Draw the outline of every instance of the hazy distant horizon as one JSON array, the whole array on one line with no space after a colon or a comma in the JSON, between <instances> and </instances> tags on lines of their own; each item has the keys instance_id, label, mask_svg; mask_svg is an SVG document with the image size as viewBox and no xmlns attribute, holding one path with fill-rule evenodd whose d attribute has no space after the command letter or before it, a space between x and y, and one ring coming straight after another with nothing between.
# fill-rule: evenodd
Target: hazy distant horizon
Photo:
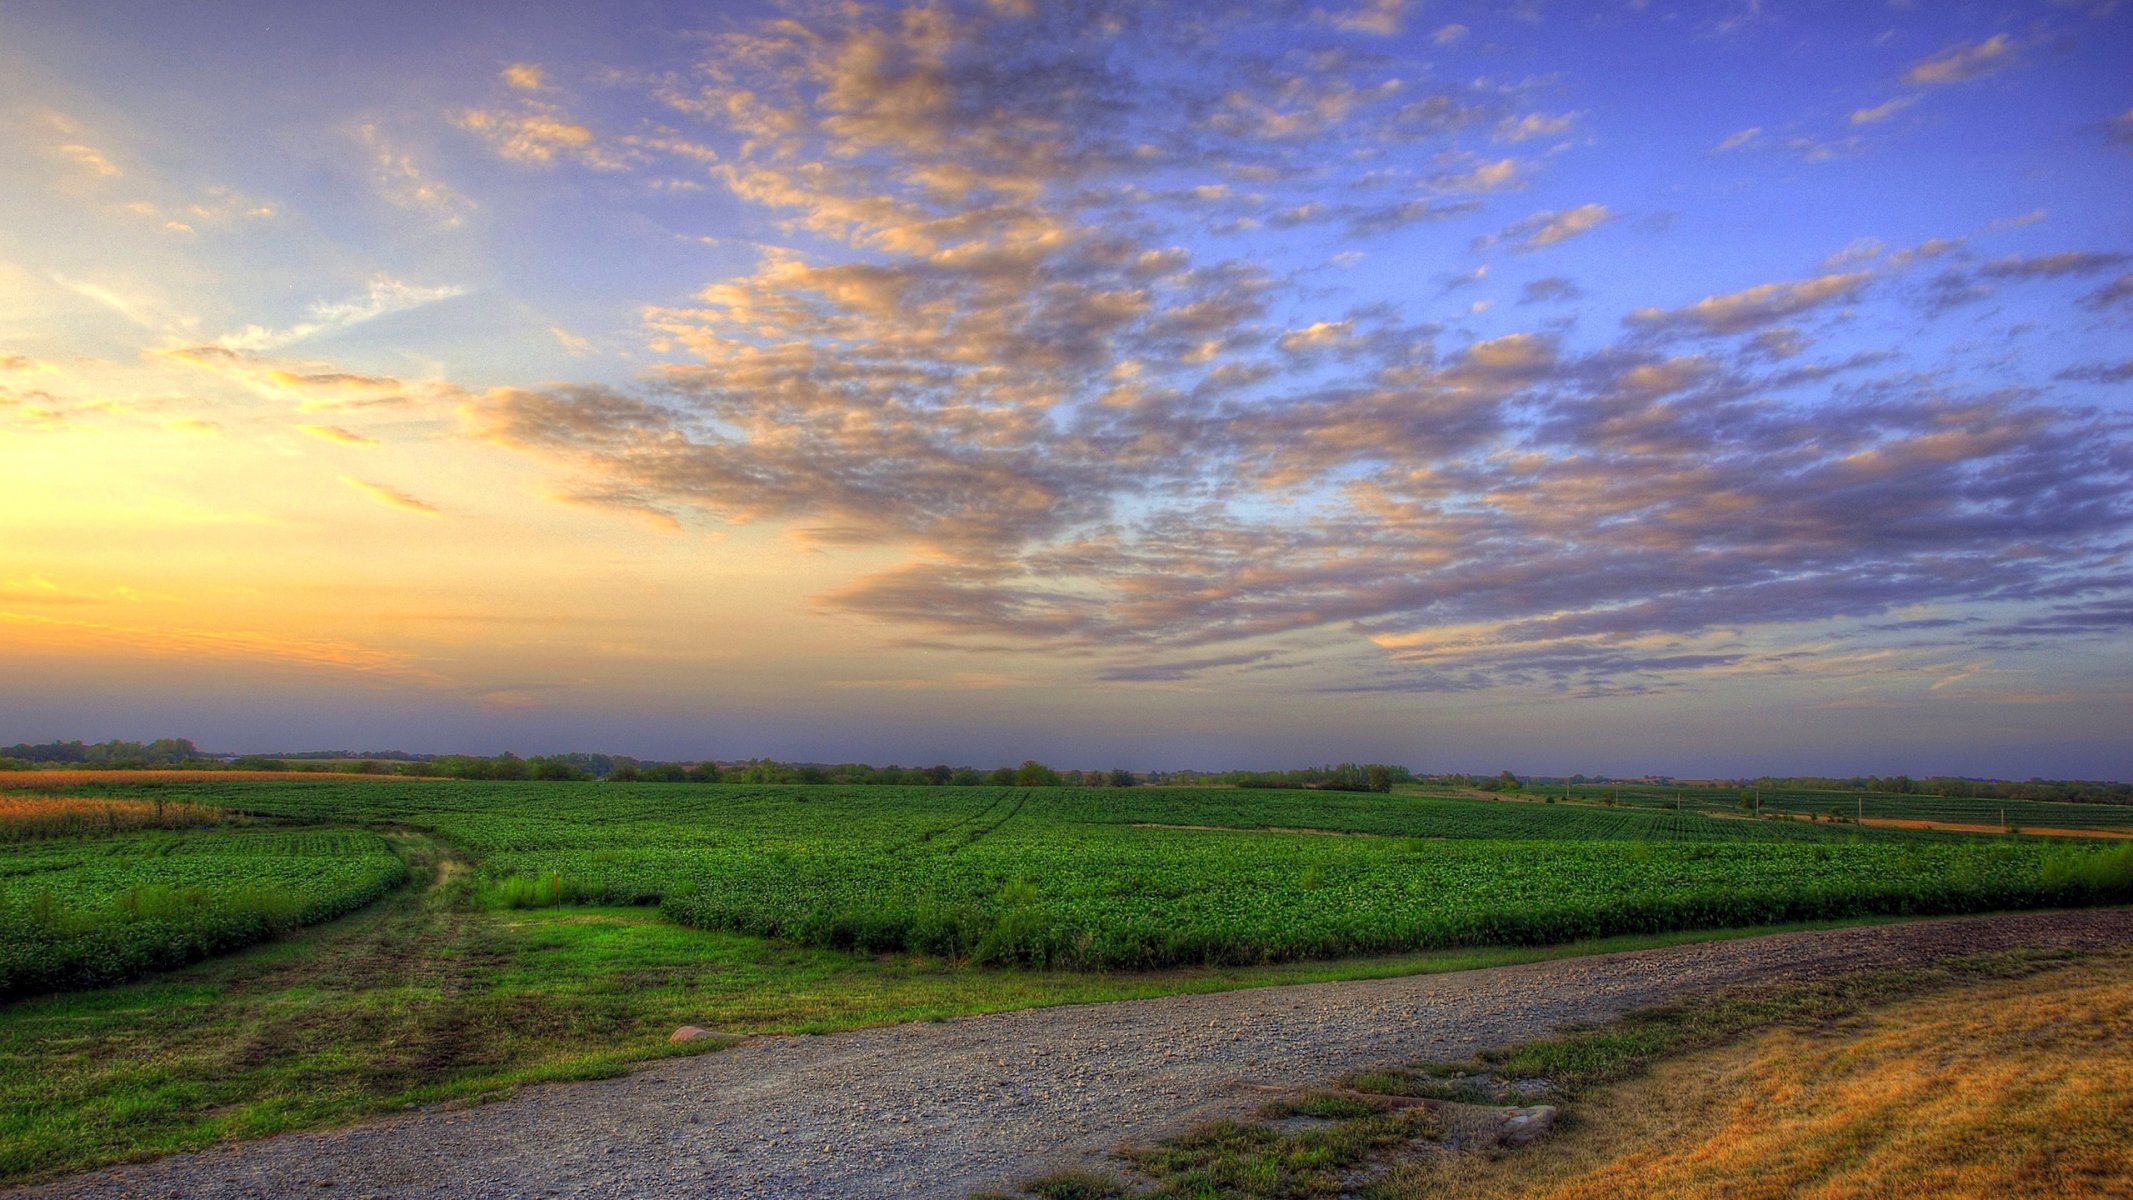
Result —
<instances>
[{"instance_id":1,"label":"hazy distant horizon","mask_svg":"<svg viewBox=\"0 0 2133 1200\"><path fill-rule=\"evenodd\" d=\"M765 759L791 764L926 767L938 764L987 770L1033 760L1060 770L1129 770L1139 774L1153 773L1298 770L1347 762L1381 761L1411 769L1418 775L1460 774L1490 777L1508 769L1520 778L1565 779L1579 775L1612 779L1667 778L1684 780L1824 777L1953 778L2014 782L2036 779L2110 783L2125 782L2110 776L2073 776L1988 774L1940 769L1836 770L1805 767L1691 771L1662 768L1604 770L1588 766L1545 769L1510 763L1413 762L1334 756L1234 761L1129 762L1099 755L1050 760L1041 755L1013 754L996 760L957 755L868 757L836 754L812 756L751 753L745 749L643 753L609 746L564 741L530 750L508 745L496 749L430 748L402 744L326 742L235 746L189 738L203 755L272 756L344 752L352 756L384 754L493 757L507 752L527 757L572 754L597 754L649 762L747 762ZM0 746L112 741L152 742L154 737L83 738L70 737L0 738Z\"/></svg>"},{"instance_id":2,"label":"hazy distant horizon","mask_svg":"<svg viewBox=\"0 0 2133 1200\"><path fill-rule=\"evenodd\" d=\"M1884 774L2133 779L2133 46L2133 6L2021 0L2006 6L1345 0L1279 7L1114 2L664 6L121 5L24 0L0 11L0 409L0 727L93 740L179 730L238 751L346 741L427 751L749 755L791 760L1267 768L1341 760L1609 775Z\"/></svg>"}]
</instances>

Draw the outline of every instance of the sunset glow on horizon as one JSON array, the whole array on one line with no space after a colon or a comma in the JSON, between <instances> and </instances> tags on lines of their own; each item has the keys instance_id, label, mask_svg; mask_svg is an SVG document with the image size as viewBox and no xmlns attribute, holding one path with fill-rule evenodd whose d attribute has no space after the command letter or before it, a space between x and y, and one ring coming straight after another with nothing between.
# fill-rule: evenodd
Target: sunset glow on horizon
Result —
<instances>
[{"instance_id":1,"label":"sunset glow on horizon","mask_svg":"<svg viewBox=\"0 0 2133 1200\"><path fill-rule=\"evenodd\" d=\"M1352 1L1282 5L1046 3L527 6L509 19L454 5L129 5L30 1L0 11L0 742L186 736L211 749L597 750L648 757L1173 768L1386 761L1435 770L2133 777L2133 5Z\"/></svg>"}]
</instances>

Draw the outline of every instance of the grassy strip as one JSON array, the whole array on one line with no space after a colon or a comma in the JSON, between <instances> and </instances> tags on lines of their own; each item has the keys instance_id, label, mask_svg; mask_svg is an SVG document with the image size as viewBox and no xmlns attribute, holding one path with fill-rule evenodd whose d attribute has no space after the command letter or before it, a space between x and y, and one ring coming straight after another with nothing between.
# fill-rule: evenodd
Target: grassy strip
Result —
<instances>
[{"instance_id":1,"label":"grassy strip","mask_svg":"<svg viewBox=\"0 0 2133 1200\"><path fill-rule=\"evenodd\" d=\"M1485 1052L1472 1059L1354 1075L1340 1081L1346 1090L1268 1106L1256 1125L1221 1121L1151 1147L1127 1151L1146 1188L1093 1172L1067 1172L1027 1181L1018 1194L1049 1200L1120 1200L1191 1197L1200 1200L1310 1200L1356 1194L1365 1178L1403 1148L1441 1136L1441 1119L1424 1109L1393 1109L1372 1104L1369 1094L1502 1105L1502 1095L1478 1093L1474 1078L1546 1079L1551 1099L1578 1100L1644 1075L1664 1062L1779 1030L1825 1030L1894 1004L1972 986L2029 976L2083 959L2071 952L2018 950L1979 955L1929 967L1853 974L1805 983L1741 989L1642 1010L1610 1023ZM1323 1118L1302 1129L1289 1119L1299 1116ZM974 1200L1012 1200L1009 1196L987 1192Z\"/></svg>"}]
</instances>

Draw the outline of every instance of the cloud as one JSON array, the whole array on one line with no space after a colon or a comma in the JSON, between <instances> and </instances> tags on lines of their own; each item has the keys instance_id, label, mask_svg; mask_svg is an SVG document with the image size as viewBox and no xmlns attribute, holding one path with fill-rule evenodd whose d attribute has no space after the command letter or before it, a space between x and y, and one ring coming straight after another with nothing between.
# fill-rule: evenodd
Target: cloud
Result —
<instances>
[{"instance_id":1,"label":"cloud","mask_svg":"<svg viewBox=\"0 0 2133 1200\"><path fill-rule=\"evenodd\" d=\"M408 493L389 486L347 476L340 476L341 482L379 504L401 511L429 517L442 516L441 509Z\"/></svg>"},{"instance_id":2,"label":"cloud","mask_svg":"<svg viewBox=\"0 0 2133 1200\"><path fill-rule=\"evenodd\" d=\"M1519 303L1523 304L1575 300L1583 297L1584 293L1573 281L1565 277L1552 276L1530 281L1523 286Z\"/></svg>"},{"instance_id":3,"label":"cloud","mask_svg":"<svg viewBox=\"0 0 2133 1200\"><path fill-rule=\"evenodd\" d=\"M2107 144L2120 147L2133 146L2133 108L2126 111L2103 122Z\"/></svg>"},{"instance_id":4,"label":"cloud","mask_svg":"<svg viewBox=\"0 0 2133 1200\"><path fill-rule=\"evenodd\" d=\"M1482 207L1541 168L1490 140L1529 107L1511 86L1439 87L1398 41L1369 46L1315 21L1270 51L1263 28L1213 15L1187 32L1089 19L1083 9L833 8L723 34L696 73L659 84L666 104L726 136L703 176L781 235L747 270L644 312L644 336L661 363L637 386L504 388L458 398L465 436L514 449L554 471L560 498L690 525L765 522L815 548L864 547L868 571L814 599L900 643L1061 655L1113 680L1165 682L1264 665L1270 639L1337 647L1340 687L1411 692L1534 687L1572 696L1635 695L1722 673L1946 676L1951 652L1833 653L1831 642L1922 606L2046 619L2057 602L2133 592L2121 564L2133 470L2122 427L2028 387L1961 387L1869 343L1820 357L1810 322L1864 297L1877 275L1932 256L1922 246L1674 306L1637 307L1619 328L1570 340L1566 322L1508 323L1474 339L1384 306L1341 306L1208 231L1248 227L1337 243L1379 221L1389 226ZM1490 235L1490 243L1545 247L1613 216L1596 204L1530 215ZM2087 637L2107 614L2089 613L2001 638ZM1572 281L1548 276L1521 289L1526 304L1576 299ZM1128 28L1148 58L1117 52Z\"/></svg>"},{"instance_id":5,"label":"cloud","mask_svg":"<svg viewBox=\"0 0 2133 1200\"><path fill-rule=\"evenodd\" d=\"M517 110L489 109L466 109L452 118L459 127L482 136L497 155L507 160L547 168L565 159L596 170L611 171L624 169L623 161L600 146L592 130L569 119L554 105L528 99Z\"/></svg>"},{"instance_id":6,"label":"cloud","mask_svg":"<svg viewBox=\"0 0 2133 1200\"><path fill-rule=\"evenodd\" d=\"M1446 47L1462 41L1470 32L1469 28L1463 24L1451 23L1437 28L1431 35L1431 42L1438 47Z\"/></svg>"},{"instance_id":7,"label":"cloud","mask_svg":"<svg viewBox=\"0 0 2133 1200\"><path fill-rule=\"evenodd\" d=\"M1855 110L1850 114L1849 123L1854 126L1877 123L1916 103L1921 98L1916 94L1902 94L1894 97L1877 106Z\"/></svg>"},{"instance_id":8,"label":"cloud","mask_svg":"<svg viewBox=\"0 0 2133 1200\"><path fill-rule=\"evenodd\" d=\"M1193 678L1207 671L1229 667L1259 665L1277 656L1275 651L1259 651L1186 659L1124 665L1103 670L1097 675L1102 680L1114 682L1175 682Z\"/></svg>"},{"instance_id":9,"label":"cloud","mask_svg":"<svg viewBox=\"0 0 2133 1200\"><path fill-rule=\"evenodd\" d=\"M1534 113L1516 118L1507 117L1496 126L1495 139L1504 142L1519 142L1536 137L1557 136L1567 132L1575 123L1579 113L1553 115Z\"/></svg>"},{"instance_id":10,"label":"cloud","mask_svg":"<svg viewBox=\"0 0 2133 1200\"><path fill-rule=\"evenodd\" d=\"M1400 32L1409 0L1368 0L1363 5L1332 17L1334 26L1345 31L1366 33L1382 36L1391 36Z\"/></svg>"},{"instance_id":11,"label":"cloud","mask_svg":"<svg viewBox=\"0 0 2133 1200\"><path fill-rule=\"evenodd\" d=\"M1479 193L1494 191L1518 182L1521 164L1511 157L1495 161L1478 163L1463 171L1441 173L1430 180L1431 186L1441 191Z\"/></svg>"},{"instance_id":12,"label":"cloud","mask_svg":"<svg viewBox=\"0 0 2133 1200\"><path fill-rule=\"evenodd\" d=\"M375 124L359 124L352 130L353 136L370 154L371 179L380 196L397 207L428 212L445 225L456 226L479 207L474 202L443 181L433 178L417 165L411 156L394 146Z\"/></svg>"},{"instance_id":13,"label":"cloud","mask_svg":"<svg viewBox=\"0 0 2133 1200\"><path fill-rule=\"evenodd\" d=\"M1756 141L1764 131L1759 126L1742 129L1726 136L1714 148L1715 152L1723 153L1743 148Z\"/></svg>"},{"instance_id":14,"label":"cloud","mask_svg":"<svg viewBox=\"0 0 2133 1200\"><path fill-rule=\"evenodd\" d=\"M319 425L304 425L299 427L301 431L314 437L344 445L367 447L378 445L378 440L337 426Z\"/></svg>"},{"instance_id":15,"label":"cloud","mask_svg":"<svg viewBox=\"0 0 2133 1200\"><path fill-rule=\"evenodd\" d=\"M98 150L85 144L71 143L58 146L58 154L95 175L105 178L119 178L125 173Z\"/></svg>"},{"instance_id":16,"label":"cloud","mask_svg":"<svg viewBox=\"0 0 2133 1200\"><path fill-rule=\"evenodd\" d=\"M1476 240L1476 248L1484 248L1507 241L1516 241L1515 249L1529 251L1566 241L1595 229L1613 219L1613 215L1603 204L1587 204L1572 209L1539 212L1517 221L1494 234Z\"/></svg>"},{"instance_id":17,"label":"cloud","mask_svg":"<svg viewBox=\"0 0 2133 1200\"><path fill-rule=\"evenodd\" d=\"M145 653L213 658L252 658L274 663L326 668L399 679L434 687L449 686L449 681L427 669L418 667L404 654L342 641L242 630L195 630L162 625L147 627L0 611L0 623L11 625L17 638L28 641L55 635L72 647L84 642L121 647Z\"/></svg>"},{"instance_id":18,"label":"cloud","mask_svg":"<svg viewBox=\"0 0 2133 1200\"><path fill-rule=\"evenodd\" d=\"M2093 274L2133 261L2133 255L2117 252L2063 252L2053 254L2025 257L2013 256L1992 260L1978 268L1978 274L1988 278L2004 279L2021 278L2052 278L2075 274Z\"/></svg>"},{"instance_id":19,"label":"cloud","mask_svg":"<svg viewBox=\"0 0 2133 1200\"><path fill-rule=\"evenodd\" d=\"M1764 284L1728 294L1707 297L1687 307L1670 310L1648 307L1635 309L1625 320L1626 325L1645 332L1720 335L1746 332L1825 305L1851 302L1865 289L1872 276L1869 272L1830 273L1807 280Z\"/></svg>"},{"instance_id":20,"label":"cloud","mask_svg":"<svg viewBox=\"0 0 2133 1200\"><path fill-rule=\"evenodd\" d=\"M1937 314L1988 298L2004 283L2098 274L2132 261L2133 256L2118 252L2073 251L2033 256L2009 256L1992 260L1972 269L1952 267L1937 274L1927 285L1926 302L1928 311ZM2111 303L2098 292L2080 299L2085 307L2101 309Z\"/></svg>"},{"instance_id":21,"label":"cloud","mask_svg":"<svg viewBox=\"0 0 2133 1200\"><path fill-rule=\"evenodd\" d=\"M466 294L466 288L454 285L425 286L412 284L381 274L371 279L362 295L342 300L317 301L306 308L303 319L286 329L274 330L255 325L217 340L217 345L232 351L256 351L280 348L311 337L337 332L389 315L408 311Z\"/></svg>"},{"instance_id":22,"label":"cloud","mask_svg":"<svg viewBox=\"0 0 2133 1200\"><path fill-rule=\"evenodd\" d=\"M2081 297L2080 302L2084 307L2099 311L2120 307L2133 309L2133 272L2119 276L2109 283Z\"/></svg>"},{"instance_id":23,"label":"cloud","mask_svg":"<svg viewBox=\"0 0 2133 1200\"><path fill-rule=\"evenodd\" d=\"M388 376L374 376L340 370L326 364L270 359L251 351L234 349L222 344L178 345L159 352L158 357L222 376L269 400L292 403L302 412L408 407L422 401L457 399L457 389L444 383L413 384Z\"/></svg>"},{"instance_id":24,"label":"cloud","mask_svg":"<svg viewBox=\"0 0 2133 1200\"><path fill-rule=\"evenodd\" d=\"M538 91L546 86L544 69L537 64L520 62L508 65L500 72L500 76L507 86L517 90Z\"/></svg>"},{"instance_id":25,"label":"cloud","mask_svg":"<svg viewBox=\"0 0 2133 1200\"><path fill-rule=\"evenodd\" d=\"M1964 82L1984 77L2014 65L2019 49L2004 32L1981 42L1955 44L1913 65L1904 75L1905 82L1919 85Z\"/></svg>"},{"instance_id":26,"label":"cloud","mask_svg":"<svg viewBox=\"0 0 2133 1200\"><path fill-rule=\"evenodd\" d=\"M2059 380L2115 384L2133 382L2133 358L2113 363L2089 363L2063 369L2053 377Z\"/></svg>"}]
</instances>

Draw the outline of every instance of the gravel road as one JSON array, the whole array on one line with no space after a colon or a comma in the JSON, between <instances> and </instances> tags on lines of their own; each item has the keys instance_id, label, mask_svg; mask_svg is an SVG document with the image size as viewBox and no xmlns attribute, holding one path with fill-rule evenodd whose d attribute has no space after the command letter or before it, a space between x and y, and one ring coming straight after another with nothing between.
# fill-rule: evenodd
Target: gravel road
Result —
<instances>
[{"instance_id":1,"label":"gravel road","mask_svg":"<svg viewBox=\"0 0 2133 1200\"><path fill-rule=\"evenodd\" d=\"M2115 909L1947 920L1780 935L1458 973L1043 1009L813 1037L756 1039L721 1053L660 1062L620 1079L529 1088L502 1102L464 1110L422 1112L335 1131L293 1134L79 1176L8 1196L225 1198L324 1195L355 1197L960 1197L1062 1166L1085 1165L1120 1143L1251 1110L1268 1099L1262 1088L1312 1085L1362 1065L1456 1056L1681 996L1738 984L1922 963L1980 951L2025 946L2088 949L2133 944L2133 910Z\"/></svg>"}]
</instances>

